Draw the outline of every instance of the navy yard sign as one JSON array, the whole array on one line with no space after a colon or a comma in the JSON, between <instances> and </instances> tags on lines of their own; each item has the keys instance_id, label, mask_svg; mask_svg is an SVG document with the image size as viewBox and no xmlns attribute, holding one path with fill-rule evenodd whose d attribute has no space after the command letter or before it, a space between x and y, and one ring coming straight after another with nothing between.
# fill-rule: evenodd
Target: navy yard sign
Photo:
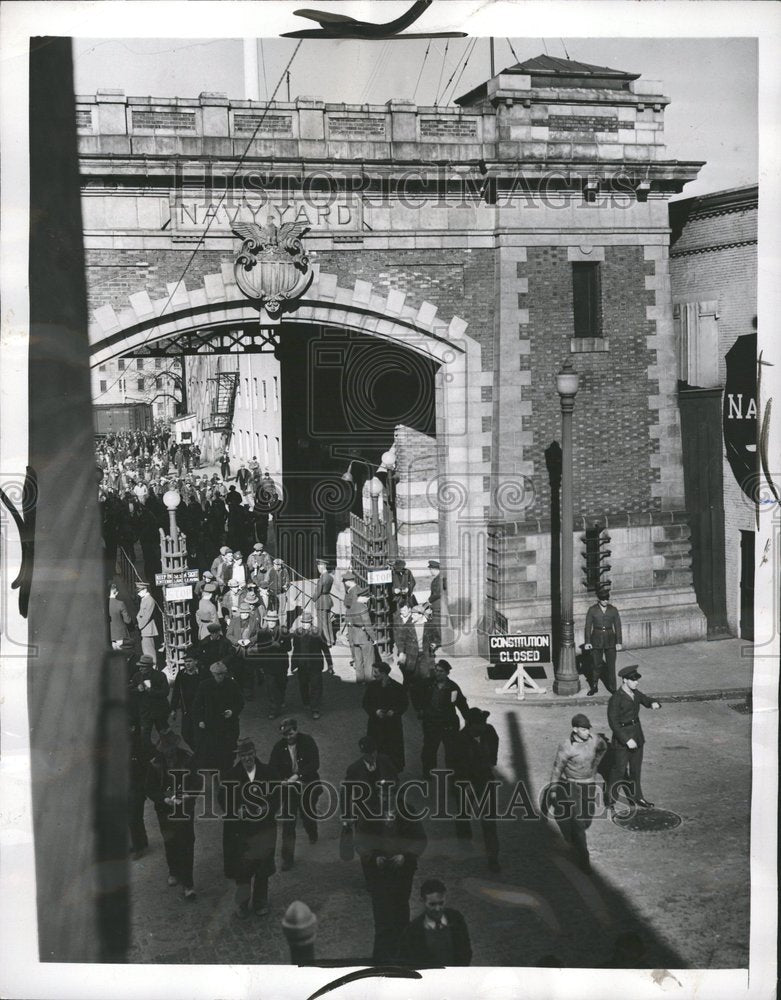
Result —
<instances>
[{"instance_id":1,"label":"navy yard sign","mask_svg":"<svg viewBox=\"0 0 781 1000\"><path fill-rule=\"evenodd\" d=\"M758 463L757 458L757 334L739 336L726 355L726 375L723 402L723 431L726 456L736 480L741 489L752 501L756 500Z\"/></svg>"}]
</instances>

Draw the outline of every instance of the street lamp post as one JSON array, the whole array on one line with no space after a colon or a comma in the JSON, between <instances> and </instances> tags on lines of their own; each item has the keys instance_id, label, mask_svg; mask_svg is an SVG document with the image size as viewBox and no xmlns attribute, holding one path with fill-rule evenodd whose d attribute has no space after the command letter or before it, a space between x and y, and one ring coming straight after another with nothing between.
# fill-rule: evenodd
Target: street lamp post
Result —
<instances>
[{"instance_id":1,"label":"street lamp post","mask_svg":"<svg viewBox=\"0 0 781 1000\"><path fill-rule=\"evenodd\" d=\"M189 615L187 602L183 600L171 600L165 599L163 620L167 670L173 678L179 668L183 664L184 652L189 642ZM169 490L161 497L169 515L169 533L167 537L160 528L162 566L163 574L180 576L187 568L187 549L186 536L179 531L176 519L176 511L181 501L181 497L177 490ZM168 589L164 583L163 588L164 595Z\"/></svg>"},{"instance_id":2,"label":"street lamp post","mask_svg":"<svg viewBox=\"0 0 781 1000\"><path fill-rule=\"evenodd\" d=\"M558 695L573 695L579 691L579 680L576 667L574 636L573 588L573 476L572 419L578 387L578 376L568 358L556 378L562 416L561 558L561 641L558 664L555 671L554 692Z\"/></svg>"}]
</instances>

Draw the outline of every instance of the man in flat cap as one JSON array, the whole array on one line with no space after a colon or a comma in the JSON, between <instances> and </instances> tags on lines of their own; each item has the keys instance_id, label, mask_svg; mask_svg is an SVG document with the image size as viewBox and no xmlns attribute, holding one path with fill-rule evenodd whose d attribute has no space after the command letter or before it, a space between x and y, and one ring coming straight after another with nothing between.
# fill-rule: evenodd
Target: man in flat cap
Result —
<instances>
[{"instance_id":1,"label":"man in flat cap","mask_svg":"<svg viewBox=\"0 0 781 1000\"><path fill-rule=\"evenodd\" d=\"M606 799L608 805L613 803L617 789L616 783L624 779L628 770L629 784L627 796L630 802L645 808L652 808L653 804L644 798L641 785L643 751L645 740L639 718L640 706L657 710L661 708L661 703L650 698L637 688L641 676L636 665L623 667L619 672L621 687L612 694L607 707L608 722L612 732L613 762Z\"/></svg>"},{"instance_id":2,"label":"man in flat cap","mask_svg":"<svg viewBox=\"0 0 781 1000\"><path fill-rule=\"evenodd\" d=\"M257 634L257 651L263 675L268 703L268 719L276 719L281 714L284 706L289 665L289 654L291 646L289 634L280 624L277 610L271 609L266 613L264 621Z\"/></svg>"},{"instance_id":3,"label":"man in flat cap","mask_svg":"<svg viewBox=\"0 0 781 1000\"><path fill-rule=\"evenodd\" d=\"M620 616L615 606L609 603L609 591L605 588L600 588L597 592L597 602L588 609L584 634L584 650L591 652L593 666L588 693L589 697L597 693L600 677L610 693L616 691L616 677L615 673L616 651L622 649L622 633Z\"/></svg>"},{"instance_id":4,"label":"man in flat cap","mask_svg":"<svg viewBox=\"0 0 781 1000\"><path fill-rule=\"evenodd\" d=\"M424 682L421 692L421 707L419 713L422 723L423 733L422 762L423 772L426 779L430 778L432 770L436 766L440 744L444 745L445 763L446 768L453 768L454 739L459 730L458 711L466 723L469 708L468 703L459 686L450 679L451 666L448 661L441 659L435 663L432 675Z\"/></svg>"},{"instance_id":5,"label":"man in flat cap","mask_svg":"<svg viewBox=\"0 0 781 1000\"><path fill-rule=\"evenodd\" d=\"M222 777L233 767L233 755L239 733L239 716L244 707L244 700L239 686L228 674L228 670L223 661L217 661L209 667L210 676L200 684L193 703L193 718L197 728L199 744L198 749L199 762L202 766L218 768Z\"/></svg>"},{"instance_id":6,"label":"man in flat cap","mask_svg":"<svg viewBox=\"0 0 781 1000\"><path fill-rule=\"evenodd\" d=\"M353 662L357 683L367 683L371 678L374 661L374 648L377 644L377 638L368 609L369 594L359 589L354 574L349 570L342 577L345 588L344 607L349 630L349 640L353 658Z\"/></svg>"},{"instance_id":7,"label":"man in flat cap","mask_svg":"<svg viewBox=\"0 0 781 1000\"><path fill-rule=\"evenodd\" d=\"M205 680L209 675L209 667L216 662L221 661L230 666L234 652L234 648L224 635L219 621L208 623L206 637L196 643L188 651L194 655L198 662L201 679Z\"/></svg>"},{"instance_id":8,"label":"man in flat cap","mask_svg":"<svg viewBox=\"0 0 781 1000\"><path fill-rule=\"evenodd\" d=\"M443 586L440 571L440 560L433 559L428 561L428 567L432 574L429 596L426 605L429 615L428 620L424 626L422 641L422 651L424 658L430 657L436 648L440 647L442 640L442 614L441 607Z\"/></svg>"},{"instance_id":9,"label":"man in flat cap","mask_svg":"<svg viewBox=\"0 0 781 1000\"><path fill-rule=\"evenodd\" d=\"M168 720L169 716L168 695L169 685L166 675L161 671L156 670L153 658L147 655L142 655L136 664L137 669L131 679L129 688L131 717L137 718L141 737L143 744L148 745L151 740L151 733L153 725L160 735L169 728Z\"/></svg>"},{"instance_id":10,"label":"man in flat cap","mask_svg":"<svg viewBox=\"0 0 781 1000\"><path fill-rule=\"evenodd\" d=\"M284 806L281 818L282 830L282 871L290 870L294 863L297 817L301 815L302 823L311 844L317 843L318 837L317 819L315 813L317 800L322 789L319 785L311 793L307 793L308 786L319 781L319 750L315 741L310 735L299 732L297 720L290 717L282 720L280 727L281 737L272 748L269 764L281 777Z\"/></svg>"},{"instance_id":11,"label":"man in flat cap","mask_svg":"<svg viewBox=\"0 0 781 1000\"><path fill-rule=\"evenodd\" d=\"M600 762L607 751L607 743L601 735L592 734L590 721L584 714L578 713L571 719L571 733L558 747L550 779L550 800L555 810L556 822L566 842L574 849L578 864L586 873L591 870L586 833L591 824L595 809L596 776Z\"/></svg>"},{"instance_id":12,"label":"man in flat cap","mask_svg":"<svg viewBox=\"0 0 781 1000\"><path fill-rule=\"evenodd\" d=\"M181 711L181 735L186 744L194 751L197 744L196 737L196 728L193 716L193 706L200 683L198 671L198 663L193 653L189 652L184 655L183 669L177 671L172 688L170 705L171 721L176 720L177 711Z\"/></svg>"},{"instance_id":13,"label":"man in flat cap","mask_svg":"<svg viewBox=\"0 0 781 1000\"><path fill-rule=\"evenodd\" d=\"M271 766L259 760L254 742L247 737L237 743L235 766L227 773L225 785L229 803L223 825L223 855L225 876L235 881L236 915L242 920L254 913L260 916L268 914L268 879L276 870L274 858L277 840L277 814L279 810L279 775Z\"/></svg>"},{"instance_id":14,"label":"man in flat cap","mask_svg":"<svg viewBox=\"0 0 781 1000\"><path fill-rule=\"evenodd\" d=\"M495 728L487 722L490 712L474 707L467 710L465 726L454 736L452 758L455 780L461 787L462 807L466 804L465 792L470 791L474 802L482 801L485 791L496 779L494 769L497 763L499 740ZM496 820L497 801L489 795L482 813L474 817L480 820L489 871L499 872L499 845ZM472 840L471 817L467 815L468 810L462 809L463 816L456 820L456 834L459 839Z\"/></svg>"},{"instance_id":15,"label":"man in flat cap","mask_svg":"<svg viewBox=\"0 0 781 1000\"><path fill-rule=\"evenodd\" d=\"M223 545L220 548L218 556L213 561L210 568L210 571L213 577L217 579L221 579L221 572L226 562L226 557L231 551L228 546ZM223 522L225 518L221 514Z\"/></svg>"},{"instance_id":16,"label":"man in flat cap","mask_svg":"<svg viewBox=\"0 0 781 1000\"><path fill-rule=\"evenodd\" d=\"M198 630L198 640L204 640L209 634L208 626L212 623L218 623L219 619L216 603L218 586L213 580L209 580L204 583L195 616Z\"/></svg>"}]
</instances>

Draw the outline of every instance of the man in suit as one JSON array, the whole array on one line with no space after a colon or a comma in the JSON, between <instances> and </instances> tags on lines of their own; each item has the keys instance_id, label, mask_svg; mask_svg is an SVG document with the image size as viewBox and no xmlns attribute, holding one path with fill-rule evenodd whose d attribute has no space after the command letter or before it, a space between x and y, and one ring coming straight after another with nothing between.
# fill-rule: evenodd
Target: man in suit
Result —
<instances>
[{"instance_id":1,"label":"man in suit","mask_svg":"<svg viewBox=\"0 0 781 1000\"><path fill-rule=\"evenodd\" d=\"M318 560L317 565L319 576L312 599L314 603L318 627L329 647L334 645L335 640L331 618L331 611L333 604L331 593L334 580L330 567L324 560Z\"/></svg>"},{"instance_id":2,"label":"man in suit","mask_svg":"<svg viewBox=\"0 0 781 1000\"><path fill-rule=\"evenodd\" d=\"M370 680L374 661L374 648L377 644L377 637L373 627L367 605L369 599L367 594L359 590L353 573L349 570L342 578L345 585L344 609L349 628L349 637L357 683L365 683Z\"/></svg>"},{"instance_id":3,"label":"man in suit","mask_svg":"<svg viewBox=\"0 0 781 1000\"><path fill-rule=\"evenodd\" d=\"M237 762L225 777L226 797L229 802L223 824L223 852L225 877L235 880L236 915L243 920L253 913L260 916L268 914L268 879L276 870L274 859L277 839L277 815L279 808L279 776L272 767L261 762L257 756L254 741L244 737L236 747Z\"/></svg>"},{"instance_id":4,"label":"man in suit","mask_svg":"<svg viewBox=\"0 0 781 1000\"><path fill-rule=\"evenodd\" d=\"M281 558L274 558L268 580L269 590L274 596L280 621L284 627L288 627L288 593L291 582L290 572Z\"/></svg>"},{"instance_id":5,"label":"man in suit","mask_svg":"<svg viewBox=\"0 0 781 1000\"><path fill-rule=\"evenodd\" d=\"M133 622L124 602L119 599L117 585L111 584L108 607L110 624L110 635L112 647L117 650L122 649L130 636L128 627Z\"/></svg>"},{"instance_id":6,"label":"man in suit","mask_svg":"<svg viewBox=\"0 0 781 1000\"><path fill-rule=\"evenodd\" d=\"M302 823L311 844L317 843L318 837L317 820L314 813L320 788L316 787L313 793L307 793L307 787L319 781L319 751L315 740L307 734L299 732L297 720L293 718L285 718L280 725L281 737L272 748L269 764L279 775L282 781L283 809L281 814L282 832L282 871L290 870L294 863L297 817L301 815Z\"/></svg>"},{"instance_id":7,"label":"man in suit","mask_svg":"<svg viewBox=\"0 0 781 1000\"><path fill-rule=\"evenodd\" d=\"M494 769L497 763L499 739L495 728L486 722L490 712L471 707L467 713L465 727L456 734L453 743L453 753L454 779L474 794L474 801L480 801L487 787L496 781ZM491 813L496 811L497 801L488 795L488 814L478 815L482 830L489 870L493 872L500 871L498 856L499 846L496 819ZM459 839L471 840L472 835L470 817L456 819L456 834Z\"/></svg>"},{"instance_id":8,"label":"man in suit","mask_svg":"<svg viewBox=\"0 0 781 1000\"><path fill-rule=\"evenodd\" d=\"M379 751L376 742L369 736L364 736L359 740L360 758L348 766L342 785L343 822L353 823L360 814L371 815L379 815L382 805L380 797L384 785L398 781L398 771L392 759ZM354 786L361 786L360 790Z\"/></svg>"},{"instance_id":9,"label":"man in suit","mask_svg":"<svg viewBox=\"0 0 781 1000\"><path fill-rule=\"evenodd\" d=\"M171 719L175 720L177 712L181 710L181 735L186 744L194 751L196 744L196 730L193 712L193 705L200 683L197 660L192 653L185 654L183 669L178 671L173 682L170 705Z\"/></svg>"},{"instance_id":10,"label":"man in suit","mask_svg":"<svg viewBox=\"0 0 781 1000\"><path fill-rule=\"evenodd\" d=\"M615 607L609 603L609 590L602 588L597 591L597 602L588 609L585 626L584 639L584 650L591 651L593 667L588 695L591 696L597 693L600 677L611 695L616 689L616 677L615 673L616 651L622 649L622 636L620 615Z\"/></svg>"},{"instance_id":11,"label":"man in suit","mask_svg":"<svg viewBox=\"0 0 781 1000\"><path fill-rule=\"evenodd\" d=\"M419 968L447 966L470 966L472 958L472 948L466 923L460 911L445 906L446 886L439 879L428 879L421 884L420 896L424 906L423 912L410 922L401 937L398 950L398 960L400 964Z\"/></svg>"},{"instance_id":12,"label":"man in suit","mask_svg":"<svg viewBox=\"0 0 781 1000\"><path fill-rule=\"evenodd\" d=\"M373 667L372 680L366 687L363 700L363 708L367 715L367 735L376 745L380 753L386 755L392 760L397 771L403 771L405 764L404 739L402 717L408 706L408 698L403 686L390 677L390 665L381 661Z\"/></svg>"},{"instance_id":13,"label":"man in suit","mask_svg":"<svg viewBox=\"0 0 781 1000\"><path fill-rule=\"evenodd\" d=\"M149 591L148 583L139 581L136 585L140 602L136 620L141 637L141 645L143 654L152 658L153 665L156 665L157 659L156 638L159 633L154 618L156 606L154 599Z\"/></svg>"},{"instance_id":14,"label":"man in suit","mask_svg":"<svg viewBox=\"0 0 781 1000\"><path fill-rule=\"evenodd\" d=\"M312 613L304 611L292 632L292 644L291 671L297 674L299 688L303 705L309 709L312 719L316 720L321 717L323 682L322 676L328 648L321 634L314 626Z\"/></svg>"},{"instance_id":15,"label":"man in suit","mask_svg":"<svg viewBox=\"0 0 781 1000\"><path fill-rule=\"evenodd\" d=\"M259 627L253 608L248 604L242 601L232 615L226 630L226 639L233 645L235 652L232 659L233 673L247 698L254 698L254 681L252 665L247 661L247 651L256 644Z\"/></svg>"},{"instance_id":16,"label":"man in suit","mask_svg":"<svg viewBox=\"0 0 781 1000\"><path fill-rule=\"evenodd\" d=\"M160 735L169 728L168 681L164 673L155 669L155 663L151 656L143 655L136 663L138 669L132 676L129 687L131 715L138 720L142 742L146 745L150 744L152 727L154 726Z\"/></svg>"},{"instance_id":17,"label":"man in suit","mask_svg":"<svg viewBox=\"0 0 781 1000\"><path fill-rule=\"evenodd\" d=\"M645 740L639 716L641 706L657 710L661 708L661 704L647 696L637 688L641 675L635 666L627 666L618 671L622 682L621 687L610 696L607 709L608 721L612 734L613 764L608 788L606 792L606 804L611 805L616 796L616 782L623 781L628 769L629 779L627 797L631 803L647 808L652 808L653 804L644 798L641 786L643 751Z\"/></svg>"},{"instance_id":18,"label":"man in suit","mask_svg":"<svg viewBox=\"0 0 781 1000\"><path fill-rule=\"evenodd\" d=\"M287 630L282 628L276 610L271 610L266 613L264 624L259 629L257 635L257 652L263 675L268 701L268 719L277 719L283 710L287 684L287 678L289 665L290 639Z\"/></svg>"},{"instance_id":19,"label":"man in suit","mask_svg":"<svg viewBox=\"0 0 781 1000\"><path fill-rule=\"evenodd\" d=\"M219 617L215 601L217 590L217 584L211 581L204 583L195 616L198 632L198 640L204 640L210 632L208 626L213 623L218 623Z\"/></svg>"},{"instance_id":20,"label":"man in suit","mask_svg":"<svg viewBox=\"0 0 781 1000\"><path fill-rule=\"evenodd\" d=\"M244 707L244 701L239 686L228 675L228 670L223 662L219 661L209 667L210 676L200 684L193 703L193 715L198 735L198 752L199 762L202 766L219 768L221 776L225 776L233 765L233 756L239 733L239 716Z\"/></svg>"}]
</instances>

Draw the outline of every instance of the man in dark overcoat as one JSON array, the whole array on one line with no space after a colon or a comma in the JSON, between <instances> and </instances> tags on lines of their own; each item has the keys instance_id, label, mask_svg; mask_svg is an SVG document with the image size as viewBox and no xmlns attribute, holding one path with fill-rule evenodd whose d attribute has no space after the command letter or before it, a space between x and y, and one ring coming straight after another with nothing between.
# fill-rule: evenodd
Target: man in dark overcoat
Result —
<instances>
[{"instance_id":1,"label":"man in dark overcoat","mask_svg":"<svg viewBox=\"0 0 781 1000\"><path fill-rule=\"evenodd\" d=\"M290 640L287 630L280 625L278 613L274 610L270 610L266 613L264 623L257 632L257 652L264 679L268 702L268 719L277 719L282 711L286 692L289 663Z\"/></svg>"},{"instance_id":2,"label":"man in dark overcoat","mask_svg":"<svg viewBox=\"0 0 781 1000\"><path fill-rule=\"evenodd\" d=\"M194 757L183 745L180 737L170 730L161 735L157 751L150 761L147 769L146 794L153 801L163 841L169 873L168 886L182 885L186 901L195 899L193 884L194 836L194 820L198 790L194 773Z\"/></svg>"},{"instance_id":3,"label":"man in dark overcoat","mask_svg":"<svg viewBox=\"0 0 781 1000\"><path fill-rule=\"evenodd\" d=\"M452 759L455 781L463 783L463 787L473 793L475 801L479 802L484 792L495 780L494 768L497 763L499 739L495 728L486 722L490 712L471 707L467 713L465 727L457 733L454 739ZM500 870L498 858L499 847L496 818L489 813L496 808L496 800L489 796L486 806L479 818L483 835L489 870L496 872ZM456 834L461 839L472 839L470 818L456 819Z\"/></svg>"},{"instance_id":4,"label":"man in dark overcoat","mask_svg":"<svg viewBox=\"0 0 781 1000\"><path fill-rule=\"evenodd\" d=\"M591 696L597 693L600 677L609 692L613 693L616 689L616 676L615 672L616 652L622 649L622 630L620 616L616 607L609 603L609 590L602 588L597 591L597 602L588 609L586 618L584 634L584 651L590 651L593 664L588 695Z\"/></svg>"},{"instance_id":5,"label":"man in dark overcoat","mask_svg":"<svg viewBox=\"0 0 781 1000\"><path fill-rule=\"evenodd\" d=\"M319 788L308 794L306 788L319 780L319 750L315 741L310 735L299 732L297 720L293 718L285 718L280 725L281 737L272 748L269 764L279 775L282 783L283 809L281 816L282 836L282 871L293 868L296 837L296 826L299 813L311 844L318 841L317 819L314 814Z\"/></svg>"},{"instance_id":6,"label":"man in dark overcoat","mask_svg":"<svg viewBox=\"0 0 781 1000\"><path fill-rule=\"evenodd\" d=\"M303 705L308 708L312 718L317 721L321 716L323 684L323 672L328 648L320 631L315 629L311 612L304 611L292 634L291 671L297 675L299 688Z\"/></svg>"},{"instance_id":7,"label":"man in dark overcoat","mask_svg":"<svg viewBox=\"0 0 781 1000\"><path fill-rule=\"evenodd\" d=\"M363 700L363 708L368 717L367 726L367 734L376 745L380 753L388 756L393 762L397 771L403 771L405 764L404 737L402 717L408 706L408 697L402 685L390 677L390 665L381 660L373 666L372 680L366 687Z\"/></svg>"},{"instance_id":8,"label":"man in dark overcoat","mask_svg":"<svg viewBox=\"0 0 781 1000\"><path fill-rule=\"evenodd\" d=\"M210 677L200 683L193 705L193 713L198 735L198 761L201 766L218 768L222 777L230 770L234 761L234 752L238 739L240 714L244 706L244 700L240 688L233 679L229 677L227 668L223 662L219 661L209 666Z\"/></svg>"}]
</instances>

